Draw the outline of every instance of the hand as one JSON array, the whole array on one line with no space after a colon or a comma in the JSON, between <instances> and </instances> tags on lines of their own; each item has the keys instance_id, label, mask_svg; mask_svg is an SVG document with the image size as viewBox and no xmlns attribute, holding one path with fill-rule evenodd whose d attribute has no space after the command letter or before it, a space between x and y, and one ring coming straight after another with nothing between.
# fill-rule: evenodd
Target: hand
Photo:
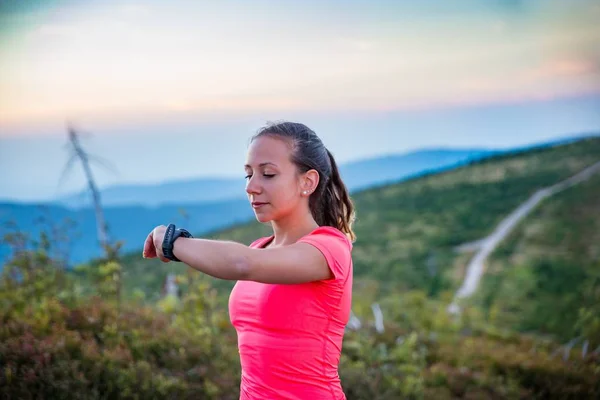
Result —
<instances>
[{"instance_id":1,"label":"hand","mask_svg":"<svg viewBox=\"0 0 600 400\"><path fill-rule=\"evenodd\" d=\"M144 244L143 253L143 258L154 258L158 257L161 261L166 262L170 262L170 260L164 257L162 250L162 244L167 226L161 225L153 229L147 237Z\"/></svg>"}]
</instances>

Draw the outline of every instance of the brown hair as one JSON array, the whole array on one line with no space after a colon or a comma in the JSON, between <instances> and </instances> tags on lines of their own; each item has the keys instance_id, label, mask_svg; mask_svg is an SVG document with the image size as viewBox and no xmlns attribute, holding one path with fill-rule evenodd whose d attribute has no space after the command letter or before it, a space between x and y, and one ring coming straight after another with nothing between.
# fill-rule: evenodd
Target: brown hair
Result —
<instances>
[{"instance_id":1,"label":"brown hair","mask_svg":"<svg viewBox=\"0 0 600 400\"><path fill-rule=\"evenodd\" d=\"M252 141L259 137L267 135L282 138L289 141L292 147L291 161L297 166L299 171L303 173L313 169L319 173L319 184L309 200L309 206L314 219L321 226L329 226L334 227L345 233L353 241L357 238L351 228L355 218L355 210L347 189L342 179L333 155L324 145L316 133L303 124L291 122L271 123L260 129L256 135L252 137Z\"/></svg>"}]
</instances>

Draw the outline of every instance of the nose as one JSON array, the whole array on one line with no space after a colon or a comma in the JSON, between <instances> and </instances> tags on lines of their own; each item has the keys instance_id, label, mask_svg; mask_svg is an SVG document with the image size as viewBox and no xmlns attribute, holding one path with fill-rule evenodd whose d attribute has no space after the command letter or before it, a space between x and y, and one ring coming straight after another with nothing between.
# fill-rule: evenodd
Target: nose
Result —
<instances>
[{"instance_id":1,"label":"nose","mask_svg":"<svg viewBox=\"0 0 600 400\"><path fill-rule=\"evenodd\" d=\"M248 177L246 184L246 191L248 195L255 195L260 193L260 186L253 176L249 178Z\"/></svg>"}]
</instances>

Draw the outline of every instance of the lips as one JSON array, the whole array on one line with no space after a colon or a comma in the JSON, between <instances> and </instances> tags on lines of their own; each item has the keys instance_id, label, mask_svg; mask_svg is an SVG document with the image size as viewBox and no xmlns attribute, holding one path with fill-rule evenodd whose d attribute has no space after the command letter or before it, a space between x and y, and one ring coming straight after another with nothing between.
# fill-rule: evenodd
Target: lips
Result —
<instances>
[{"instance_id":1,"label":"lips","mask_svg":"<svg viewBox=\"0 0 600 400\"><path fill-rule=\"evenodd\" d=\"M260 208L261 207L269 203L259 202L252 202L251 204L254 209Z\"/></svg>"}]
</instances>

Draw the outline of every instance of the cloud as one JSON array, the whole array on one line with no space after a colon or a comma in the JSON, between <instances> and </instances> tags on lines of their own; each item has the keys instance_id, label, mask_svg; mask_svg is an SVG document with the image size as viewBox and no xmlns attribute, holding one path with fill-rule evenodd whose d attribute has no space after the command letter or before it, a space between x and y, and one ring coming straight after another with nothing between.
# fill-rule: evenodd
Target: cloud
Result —
<instances>
[{"instance_id":1,"label":"cloud","mask_svg":"<svg viewBox=\"0 0 600 400\"><path fill-rule=\"evenodd\" d=\"M529 72L529 77L532 79L543 79L560 77L584 75L599 71L600 67L590 60L578 59L560 59L558 60L552 60Z\"/></svg>"},{"instance_id":2,"label":"cloud","mask_svg":"<svg viewBox=\"0 0 600 400\"><path fill-rule=\"evenodd\" d=\"M360 51L368 51L374 48L376 44L372 41L364 40L358 40L353 42L354 47Z\"/></svg>"},{"instance_id":3,"label":"cloud","mask_svg":"<svg viewBox=\"0 0 600 400\"><path fill-rule=\"evenodd\" d=\"M40 37L43 38L71 37L78 35L78 29L74 25L64 24L44 24L35 30L35 34Z\"/></svg>"},{"instance_id":4,"label":"cloud","mask_svg":"<svg viewBox=\"0 0 600 400\"><path fill-rule=\"evenodd\" d=\"M305 103L299 99L280 97L262 97L256 96L241 98L236 96L227 98L214 98L203 100L196 100L174 99L164 103L164 108L168 111L175 112L192 113L210 111L234 111L238 112L251 111L278 110L292 110L306 107Z\"/></svg>"},{"instance_id":5,"label":"cloud","mask_svg":"<svg viewBox=\"0 0 600 400\"><path fill-rule=\"evenodd\" d=\"M509 27L507 22L503 20L499 20L491 24L491 30L496 34L504 34L508 32Z\"/></svg>"},{"instance_id":6,"label":"cloud","mask_svg":"<svg viewBox=\"0 0 600 400\"><path fill-rule=\"evenodd\" d=\"M377 41L369 39L352 37L338 37L332 40L333 46L343 50L344 51L359 52L359 53L372 51L377 49L378 45Z\"/></svg>"},{"instance_id":7,"label":"cloud","mask_svg":"<svg viewBox=\"0 0 600 400\"><path fill-rule=\"evenodd\" d=\"M150 13L150 9L146 6L139 4L135 4L131 3L133 4L127 4L120 6L119 11L122 15L137 17L143 15L149 15Z\"/></svg>"}]
</instances>

